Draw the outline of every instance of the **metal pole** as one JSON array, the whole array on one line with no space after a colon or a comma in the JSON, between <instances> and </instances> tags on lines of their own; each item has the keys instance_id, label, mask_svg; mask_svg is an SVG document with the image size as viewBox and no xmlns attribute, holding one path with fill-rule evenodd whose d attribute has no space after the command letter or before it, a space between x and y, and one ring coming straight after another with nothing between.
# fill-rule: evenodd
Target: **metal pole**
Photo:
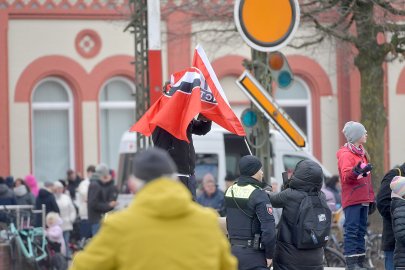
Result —
<instances>
[{"instance_id":1,"label":"metal pole","mask_svg":"<svg viewBox=\"0 0 405 270\"><path fill-rule=\"evenodd\" d=\"M254 149L256 155L261 161L263 165L264 179L266 183L270 184L270 178L272 171L271 165L270 146L269 123L265 116L254 106L252 104L252 109L255 110L258 116L257 131L255 138L255 143L262 143L261 147ZM268 67L267 60L267 53L251 49L252 61L251 70L254 76L265 89L271 94L271 76L270 71Z\"/></svg>"},{"instance_id":2,"label":"metal pole","mask_svg":"<svg viewBox=\"0 0 405 270\"><path fill-rule=\"evenodd\" d=\"M46 221L46 208L45 204L42 204L42 226L45 230L46 229L46 225L45 227Z\"/></svg>"},{"instance_id":3,"label":"metal pole","mask_svg":"<svg viewBox=\"0 0 405 270\"><path fill-rule=\"evenodd\" d=\"M127 28L132 27L131 31L134 35L134 62L133 62L135 70L135 94L134 92L135 100L135 122L140 119L149 107L150 104L149 91L148 56L147 10L147 0L131 0L133 11L131 21ZM137 149L142 149L148 147L151 143L150 138L146 137L139 133L136 133L136 143Z\"/></svg>"}]
</instances>

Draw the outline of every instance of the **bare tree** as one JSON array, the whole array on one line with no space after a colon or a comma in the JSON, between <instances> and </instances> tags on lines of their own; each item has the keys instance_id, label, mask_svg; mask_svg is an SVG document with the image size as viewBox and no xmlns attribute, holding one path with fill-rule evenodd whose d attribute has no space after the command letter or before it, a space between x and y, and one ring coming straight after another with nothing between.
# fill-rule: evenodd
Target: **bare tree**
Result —
<instances>
[{"instance_id":1,"label":"bare tree","mask_svg":"<svg viewBox=\"0 0 405 270\"><path fill-rule=\"evenodd\" d=\"M359 70L361 81L361 121L367 128L369 139L367 145L367 149L374 165L373 178L376 187L384 171L384 150L386 119L386 109L383 102L384 98L384 74L383 63L398 58L403 61L405 55L405 0L300 0L302 25L313 29L315 34L296 38L290 46L297 48L302 48L318 44L326 38L331 38L344 42L353 47L354 65ZM212 40L217 44L225 42L236 35L236 29L233 23L233 15L234 1L222 0L215 1L197 0L187 1L162 1L162 17L167 16L175 12L183 12L189 15L190 20L183 23L186 24L200 21L207 22L208 27L194 31L191 35L203 32L211 33ZM224 22L220 28L216 23L210 28L209 22Z\"/></svg>"},{"instance_id":2,"label":"bare tree","mask_svg":"<svg viewBox=\"0 0 405 270\"><path fill-rule=\"evenodd\" d=\"M359 70L361 82L361 121L367 128L369 139L367 143L367 148L374 166L373 180L374 186L378 185L379 180L383 174L384 166L384 141L386 122L386 109L384 105L384 77L383 62L400 57L402 61L405 55L405 0L308 0L301 4L302 18L303 23L308 24L316 29L316 35L301 39L301 44L296 44L297 48L314 45L327 37L332 37L338 40L345 42L354 47L354 64Z\"/></svg>"}]
</instances>

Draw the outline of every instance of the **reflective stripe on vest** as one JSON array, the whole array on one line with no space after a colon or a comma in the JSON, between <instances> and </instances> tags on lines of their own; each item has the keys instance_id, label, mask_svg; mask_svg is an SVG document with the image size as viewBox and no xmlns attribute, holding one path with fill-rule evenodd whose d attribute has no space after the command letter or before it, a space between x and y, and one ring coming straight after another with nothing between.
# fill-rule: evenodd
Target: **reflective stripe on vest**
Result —
<instances>
[{"instance_id":1,"label":"reflective stripe on vest","mask_svg":"<svg viewBox=\"0 0 405 270\"><path fill-rule=\"evenodd\" d=\"M251 185L242 186L238 186L236 183L229 188L228 189L225 195L227 197L233 198L232 197L240 199L249 199L250 195L254 192L253 191L257 189L258 188ZM232 190L233 192L233 197L232 194Z\"/></svg>"}]
</instances>

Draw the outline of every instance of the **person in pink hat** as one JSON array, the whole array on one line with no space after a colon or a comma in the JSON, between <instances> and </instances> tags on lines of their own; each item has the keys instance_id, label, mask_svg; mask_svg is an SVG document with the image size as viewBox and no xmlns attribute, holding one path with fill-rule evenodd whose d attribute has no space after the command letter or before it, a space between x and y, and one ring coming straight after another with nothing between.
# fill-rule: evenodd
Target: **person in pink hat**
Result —
<instances>
[{"instance_id":1,"label":"person in pink hat","mask_svg":"<svg viewBox=\"0 0 405 270\"><path fill-rule=\"evenodd\" d=\"M28 186L29 187L32 194L36 197L38 196L38 194L39 190L37 181L35 177L36 176L31 175L27 175L25 178L25 182Z\"/></svg>"}]
</instances>

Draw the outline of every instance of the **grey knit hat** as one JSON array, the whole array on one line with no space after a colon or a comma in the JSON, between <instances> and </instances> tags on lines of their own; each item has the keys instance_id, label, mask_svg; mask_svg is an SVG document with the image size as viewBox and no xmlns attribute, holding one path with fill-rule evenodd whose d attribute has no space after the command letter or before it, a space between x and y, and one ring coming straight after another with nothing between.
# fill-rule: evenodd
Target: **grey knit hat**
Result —
<instances>
[{"instance_id":1,"label":"grey knit hat","mask_svg":"<svg viewBox=\"0 0 405 270\"><path fill-rule=\"evenodd\" d=\"M342 131L344 134L346 138L349 143L354 143L358 141L363 135L367 133L366 129L365 128L361 123L353 121L350 121L346 123Z\"/></svg>"},{"instance_id":2,"label":"grey knit hat","mask_svg":"<svg viewBox=\"0 0 405 270\"><path fill-rule=\"evenodd\" d=\"M101 163L96 166L95 173L97 176L102 177L108 176L110 174L109 169L109 167L105 164Z\"/></svg>"},{"instance_id":3,"label":"grey knit hat","mask_svg":"<svg viewBox=\"0 0 405 270\"><path fill-rule=\"evenodd\" d=\"M157 148L150 148L136 154L133 164L134 176L139 179L146 181L150 181L154 179L158 178L164 175L174 174L177 170L176 166L169 154L165 151L161 149Z\"/></svg>"}]
</instances>

